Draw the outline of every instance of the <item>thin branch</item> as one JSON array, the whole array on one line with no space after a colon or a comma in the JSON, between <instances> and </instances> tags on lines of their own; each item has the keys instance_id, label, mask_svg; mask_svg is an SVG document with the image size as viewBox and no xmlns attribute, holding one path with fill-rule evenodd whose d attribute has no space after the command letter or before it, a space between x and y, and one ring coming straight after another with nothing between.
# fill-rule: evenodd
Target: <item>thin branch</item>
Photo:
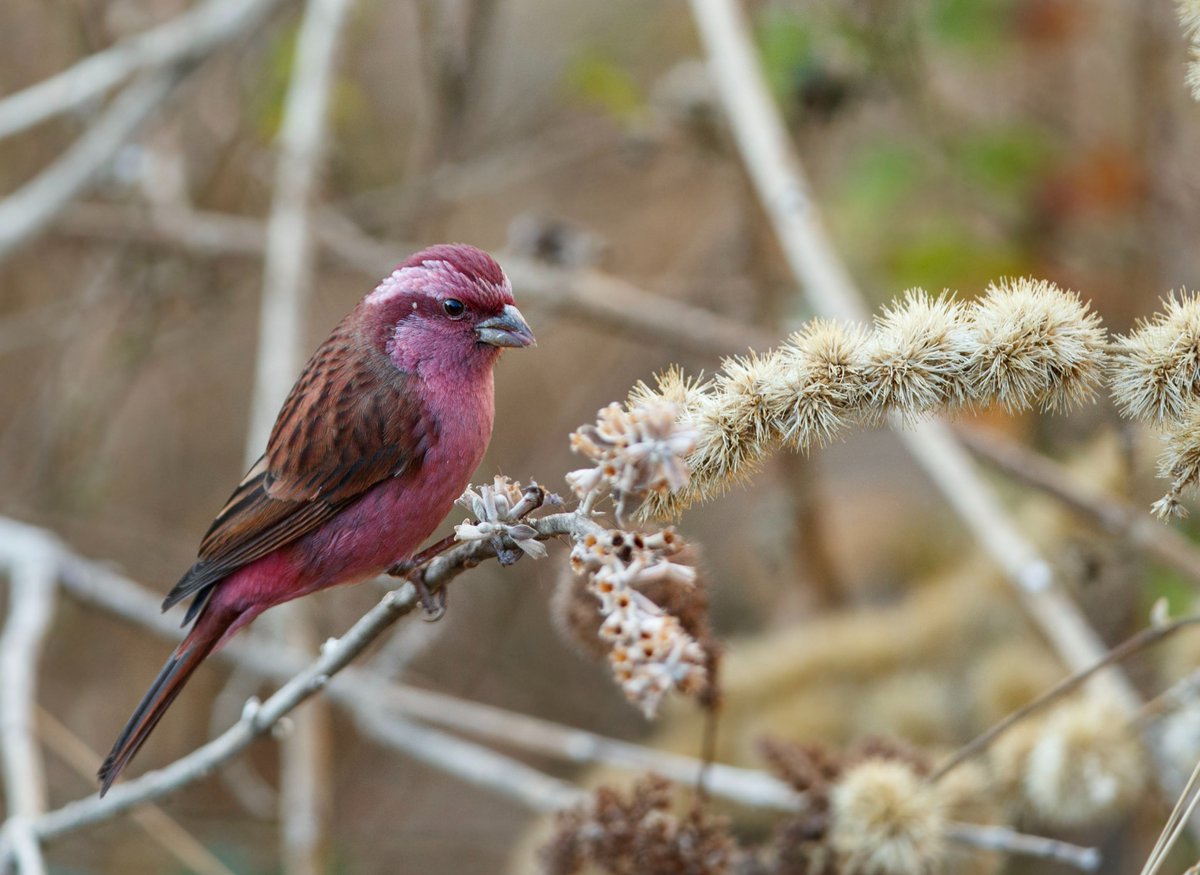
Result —
<instances>
[{"instance_id":1,"label":"thin branch","mask_svg":"<svg viewBox=\"0 0 1200 875\"><path fill-rule=\"evenodd\" d=\"M302 365L305 346L304 329L315 264L311 214L327 139L327 116L338 45L351 4L350 0L308 0L302 19L285 102L265 254L254 389L247 440L246 463L252 465L267 442L277 412ZM324 870L325 821L331 804L328 795L331 784L330 722L324 701L297 716L292 730L281 743L280 812L284 872L290 875L315 875ZM267 624L298 650L310 650L315 637L307 605L293 602L272 613Z\"/></svg>"},{"instance_id":2,"label":"thin branch","mask_svg":"<svg viewBox=\"0 0 1200 875\"><path fill-rule=\"evenodd\" d=\"M658 344L667 342L680 349L709 357L716 353L737 351L749 347L765 349L774 343L773 335L737 321L642 289L622 279L594 270L565 270L525 257L503 254L499 257L519 297L531 300L551 312L559 312L592 324L617 329L634 337ZM318 236L330 252L346 263L375 278L391 269L397 258L397 244L372 239L342 214L326 212L319 223Z\"/></svg>"},{"instance_id":3,"label":"thin branch","mask_svg":"<svg viewBox=\"0 0 1200 875\"><path fill-rule=\"evenodd\" d=\"M963 746L931 773L926 780L936 782L962 763L985 750L1001 735L1014 725L1078 688L1099 671L1171 636L1181 629L1200 623L1200 616L1189 616L1165 624L1144 629L1111 650L1095 663L1083 670L1074 673L1001 720Z\"/></svg>"},{"instance_id":4,"label":"thin branch","mask_svg":"<svg viewBox=\"0 0 1200 875\"><path fill-rule=\"evenodd\" d=\"M1062 467L1043 455L1016 443L973 429L958 428L955 433L969 450L1019 481L1052 496L1080 515L1111 533L1127 539L1129 543L1156 560L1175 569L1195 583L1200 584L1200 549L1178 530L1155 521L1143 511L1114 496L1101 494L1078 484Z\"/></svg>"},{"instance_id":5,"label":"thin branch","mask_svg":"<svg viewBox=\"0 0 1200 875\"><path fill-rule=\"evenodd\" d=\"M350 667L336 677L326 693L333 701L348 707L367 702L380 710L391 710L511 747L577 764L596 764L636 771L653 770L681 783L694 783L704 764L700 760L654 749L429 690L395 684L362 669ZM160 599L112 570L79 557L42 532L42 536L56 545L63 589L72 596L147 629L171 642L179 638L177 622L159 610ZM765 773L714 763L705 780L711 794L750 806L795 810L800 798L790 787ZM269 642L250 630L232 640L214 656L281 683L304 669L306 662L302 654ZM572 513L527 520L547 539L571 533L577 524ZM0 556L4 551L9 527L19 525L0 519ZM452 565L468 561L453 558ZM469 562L480 561L473 552Z\"/></svg>"},{"instance_id":6,"label":"thin branch","mask_svg":"<svg viewBox=\"0 0 1200 875\"><path fill-rule=\"evenodd\" d=\"M150 839L176 858L187 870L202 875L235 875L230 869L173 818L157 806L147 805L132 812L130 817ZM47 747L74 770L90 785L102 762L102 757L93 751L69 729L42 707L37 715L40 734Z\"/></svg>"},{"instance_id":7,"label":"thin branch","mask_svg":"<svg viewBox=\"0 0 1200 875\"><path fill-rule=\"evenodd\" d=\"M43 641L53 617L56 587L53 553L38 547L42 539L35 537L15 556L5 563L10 580L8 614L0 640L0 759L2 763L7 819L5 832L23 875L39 875L45 871L45 865L31 824L46 808L46 780L41 753L36 741L36 672Z\"/></svg>"},{"instance_id":8,"label":"thin branch","mask_svg":"<svg viewBox=\"0 0 1200 875\"><path fill-rule=\"evenodd\" d=\"M390 594L341 639L329 642L316 662L300 671L261 706L252 706L238 723L219 738L164 769L114 788L103 801L91 796L44 816L31 825L43 841L118 815L145 800L161 797L199 778L246 747L302 701L329 682L327 696L349 708L365 732L444 771L508 796L541 812L576 803L581 797L576 789L495 752L385 713L393 709L536 754L554 756L576 763L601 764L638 771L655 771L682 784L694 784L699 770L707 768L705 786L709 794L748 806L788 811L802 810L805 797L766 773L695 760L428 691L389 684L347 664L389 626L420 603L413 587L409 584ZM59 551L64 587L75 596L175 638L175 626L158 613L155 599L119 575L81 559L38 530L31 529ZM1089 850L1008 831L1004 836L964 824L948 837L962 844L1065 860L1086 858ZM302 660L295 652L256 640L252 633L234 640L219 653L269 677L289 676ZM495 555L487 541L465 543L434 559L423 574L426 586L435 592L465 570ZM574 512L526 520L545 539L594 531L600 526ZM15 525L0 519L0 548L8 527Z\"/></svg>"},{"instance_id":9,"label":"thin branch","mask_svg":"<svg viewBox=\"0 0 1200 875\"><path fill-rule=\"evenodd\" d=\"M285 716L328 684L330 678L343 669L392 624L420 604L414 586L407 584L388 594L341 638L328 640L320 656L303 671L292 678L262 704L250 703L237 723L222 735L162 769L116 786L103 798L93 794L35 819L31 823L36 835L45 842L82 827L110 820L145 802L161 798L206 776L221 764L246 748L256 739L269 731Z\"/></svg>"},{"instance_id":10,"label":"thin branch","mask_svg":"<svg viewBox=\"0 0 1200 875\"><path fill-rule=\"evenodd\" d=\"M18 558L6 564L10 579L8 615L0 641L0 754L3 764L6 810L10 816L31 817L41 813L46 806L45 779L41 755L35 740L36 670L43 641L53 615L55 587L53 555L29 545Z\"/></svg>"},{"instance_id":11,"label":"thin branch","mask_svg":"<svg viewBox=\"0 0 1200 875\"><path fill-rule=\"evenodd\" d=\"M114 156L165 99L182 76L182 68L176 67L150 74L126 88L87 131L44 171L0 202L0 262L47 227L61 210L90 185Z\"/></svg>"},{"instance_id":12,"label":"thin branch","mask_svg":"<svg viewBox=\"0 0 1200 875\"><path fill-rule=\"evenodd\" d=\"M477 744L464 741L456 736L390 715L385 716L364 703L353 710L356 724L365 734L406 753L412 758L468 783L517 801L531 810L542 812L555 812L579 803L587 796L573 785L547 775L518 761Z\"/></svg>"},{"instance_id":13,"label":"thin branch","mask_svg":"<svg viewBox=\"0 0 1200 875\"><path fill-rule=\"evenodd\" d=\"M329 96L340 33L351 4L349 0L309 0L300 30L291 80L285 103L271 212L268 222L254 394L246 460L251 464L265 445L277 411L303 363L303 321L311 289L314 263L310 214L325 147Z\"/></svg>"},{"instance_id":14,"label":"thin branch","mask_svg":"<svg viewBox=\"0 0 1200 875\"><path fill-rule=\"evenodd\" d=\"M1008 827L962 823L950 823L947 828L948 838L961 844L982 850L994 851L1048 860L1066 864L1087 872L1097 871L1102 863L1102 856L1096 848L1078 846L1063 841L1020 833Z\"/></svg>"},{"instance_id":15,"label":"thin branch","mask_svg":"<svg viewBox=\"0 0 1200 875\"><path fill-rule=\"evenodd\" d=\"M588 324L612 329L634 338L711 359L715 354L770 347L777 340L769 333L736 320L646 290L616 276L593 270L562 269L520 256L502 255L501 259L520 300L530 299L547 312L558 313ZM259 220L219 213L148 210L137 207L92 203L76 205L62 215L56 230L69 235L108 240L136 240L150 245L177 246L204 256L260 257L265 247L265 229ZM320 215L315 231L326 256L376 281L417 247L410 242L381 241L367 235L345 217L326 208Z\"/></svg>"},{"instance_id":16,"label":"thin branch","mask_svg":"<svg viewBox=\"0 0 1200 875\"><path fill-rule=\"evenodd\" d=\"M130 37L80 61L70 68L0 100L0 138L5 138L57 115L70 111L96 99L138 71L195 61L225 42L253 29L280 0L204 0L188 12L150 30Z\"/></svg>"}]
</instances>

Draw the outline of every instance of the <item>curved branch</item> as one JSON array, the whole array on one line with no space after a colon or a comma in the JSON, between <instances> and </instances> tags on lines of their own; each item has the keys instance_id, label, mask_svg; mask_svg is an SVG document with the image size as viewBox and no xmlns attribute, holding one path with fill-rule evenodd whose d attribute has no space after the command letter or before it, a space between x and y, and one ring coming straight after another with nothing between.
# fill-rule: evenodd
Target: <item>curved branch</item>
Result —
<instances>
[{"instance_id":1,"label":"curved branch","mask_svg":"<svg viewBox=\"0 0 1200 875\"><path fill-rule=\"evenodd\" d=\"M190 11L155 28L128 38L80 61L70 68L0 100L0 138L7 137L99 97L139 71L198 59L219 45L254 27L279 0L205 0Z\"/></svg>"}]
</instances>

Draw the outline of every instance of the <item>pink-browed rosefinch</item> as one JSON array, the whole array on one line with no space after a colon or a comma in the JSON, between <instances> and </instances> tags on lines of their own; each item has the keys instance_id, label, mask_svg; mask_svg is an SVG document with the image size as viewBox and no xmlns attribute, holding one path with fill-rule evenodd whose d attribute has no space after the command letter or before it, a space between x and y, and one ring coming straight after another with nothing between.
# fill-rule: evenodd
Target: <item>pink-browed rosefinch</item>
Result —
<instances>
[{"instance_id":1,"label":"pink-browed rosefinch","mask_svg":"<svg viewBox=\"0 0 1200 875\"><path fill-rule=\"evenodd\" d=\"M503 347L529 347L535 339L514 303L509 283L498 264L485 253L468 245L437 245L411 256L361 301L312 355L282 408L262 457L254 464L205 534L196 561L164 600L164 610L191 597L184 623L195 622L160 672L120 734L99 773L102 796L139 749L202 660L267 608L320 589L370 578L409 558L445 517L480 462L490 439L494 417L493 367Z\"/></svg>"}]
</instances>

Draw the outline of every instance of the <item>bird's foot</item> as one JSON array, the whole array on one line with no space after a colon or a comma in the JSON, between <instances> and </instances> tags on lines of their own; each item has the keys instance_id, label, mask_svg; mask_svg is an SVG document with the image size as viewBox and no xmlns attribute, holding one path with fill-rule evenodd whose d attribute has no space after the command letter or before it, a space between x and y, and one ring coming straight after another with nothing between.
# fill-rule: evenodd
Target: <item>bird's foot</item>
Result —
<instances>
[{"instance_id":1,"label":"bird's foot","mask_svg":"<svg viewBox=\"0 0 1200 875\"><path fill-rule=\"evenodd\" d=\"M431 592L426 585L422 574L417 573L408 577L415 587L423 610L422 619L428 622L435 622L441 619L446 613L447 599L447 591L444 587Z\"/></svg>"}]
</instances>

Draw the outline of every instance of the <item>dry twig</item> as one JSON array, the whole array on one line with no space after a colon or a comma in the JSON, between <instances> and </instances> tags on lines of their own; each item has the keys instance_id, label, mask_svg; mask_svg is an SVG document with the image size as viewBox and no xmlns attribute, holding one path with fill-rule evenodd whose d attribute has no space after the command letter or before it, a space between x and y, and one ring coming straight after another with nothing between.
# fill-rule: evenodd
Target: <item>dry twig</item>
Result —
<instances>
[{"instance_id":1,"label":"dry twig","mask_svg":"<svg viewBox=\"0 0 1200 875\"><path fill-rule=\"evenodd\" d=\"M36 673L43 640L53 615L56 580L53 555L41 546L41 539L33 534L19 554L11 556L5 564L10 579L8 616L0 640L0 758L2 762L7 818L4 830L18 860L22 875L37 875L46 871L32 823L44 812L46 805L46 785L41 753L36 741ZM9 534L18 537L29 534L14 528Z\"/></svg>"},{"instance_id":2,"label":"dry twig","mask_svg":"<svg viewBox=\"0 0 1200 875\"><path fill-rule=\"evenodd\" d=\"M48 226L59 212L91 183L120 149L169 94L182 75L182 68L176 67L152 73L133 83L118 96L95 123L51 165L34 179L0 202L0 261Z\"/></svg>"},{"instance_id":3,"label":"dry twig","mask_svg":"<svg viewBox=\"0 0 1200 875\"><path fill-rule=\"evenodd\" d=\"M266 444L278 409L302 364L304 352L304 324L315 264L311 215L327 134L328 109L337 46L352 0L309 0L301 23L284 110L272 205L267 231L254 390L247 441L247 464L252 466ZM329 718L323 702L296 717L293 730L281 743L280 807L284 871L293 875L316 875L326 867L322 859L330 782ZM270 626L301 651L311 648L314 635L305 604L284 605L269 618Z\"/></svg>"},{"instance_id":4,"label":"dry twig","mask_svg":"<svg viewBox=\"0 0 1200 875\"><path fill-rule=\"evenodd\" d=\"M96 99L137 72L195 61L225 42L253 29L280 0L204 0L188 12L150 30L130 37L80 61L70 68L0 100L0 138L4 138Z\"/></svg>"}]
</instances>

